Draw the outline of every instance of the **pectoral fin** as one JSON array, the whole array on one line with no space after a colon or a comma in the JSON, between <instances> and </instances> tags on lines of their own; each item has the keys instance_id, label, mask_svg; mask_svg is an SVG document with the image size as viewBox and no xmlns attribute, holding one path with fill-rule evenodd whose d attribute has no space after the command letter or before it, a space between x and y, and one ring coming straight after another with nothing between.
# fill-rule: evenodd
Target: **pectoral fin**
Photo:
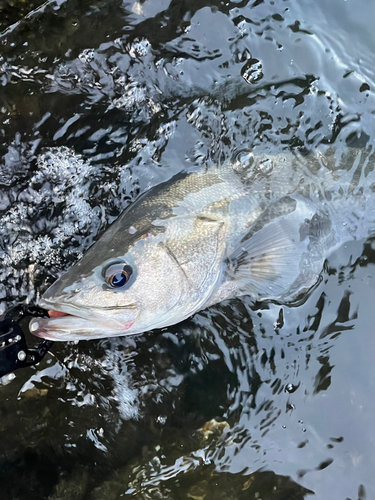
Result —
<instances>
[{"instance_id":1,"label":"pectoral fin","mask_svg":"<svg viewBox=\"0 0 375 500\"><path fill-rule=\"evenodd\" d=\"M258 298L272 298L277 299L290 290L293 284L302 280L304 272L302 264L309 240L301 241L300 229L304 221L294 213L284 218L279 219L266 225L244 241L229 257L226 272L229 279L237 281L237 288L241 294L253 294Z\"/></svg>"}]
</instances>

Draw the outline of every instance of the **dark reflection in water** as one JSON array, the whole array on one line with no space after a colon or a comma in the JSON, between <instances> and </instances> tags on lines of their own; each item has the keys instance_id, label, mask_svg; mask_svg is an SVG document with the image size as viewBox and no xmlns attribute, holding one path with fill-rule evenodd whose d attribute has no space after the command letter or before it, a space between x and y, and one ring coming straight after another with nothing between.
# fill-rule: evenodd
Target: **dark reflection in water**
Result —
<instances>
[{"instance_id":1,"label":"dark reflection in water","mask_svg":"<svg viewBox=\"0 0 375 500\"><path fill-rule=\"evenodd\" d=\"M329 263L320 285L299 309L271 304L253 313L246 300L225 303L198 314L191 320L157 335L151 333L133 338L112 339L70 346L58 345L49 359L31 374L24 372L3 389L2 423L3 429L1 471L10 498L16 494L36 498L44 492L46 498L118 498L121 493L136 498L258 498L304 498L309 493L331 488L332 477L345 471L349 484L361 484L359 477L370 477L372 464L364 464L356 449L371 456L372 447L358 422L371 432L373 417L367 391L367 364L372 358L373 313L360 314L367 295L374 285L372 265L367 259L372 243L367 243L353 265L334 269ZM344 262L358 251L358 244L342 249L339 261ZM341 280L342 273L351 273L353 284ZM41 479L41 470L49 470L48 479ZM332 475L318 475L333 468ZM285 324L280 325L281 309Z\"/></svg>"},{"instance_id":2,"label":"dark reflection in water","mask_svg":"<svg viewBox=\"0 0 375 500\"><path fill-rule=\"evenodd\" d=\"M374 120L373 6L365 2L249 2L208 3L161 0L137 2L60 0L44 2L2 2L0 10L0 311L19 301L33 301L93 243L94 239L139 193L181 171L232 159L249 151L309 151L317 148L344 150L349 146L362 148L361 160L349 172L354 186L373 184ZM310 499L373 499L374 431L374 239L349 243L329 258L317 287L297 305L253 304L248 299L228 301L201 312L183 323L157 333L78 344L56 344L42 364L4 380L0 390L0 465L1 499L108 500L126 497L141 499Z\"/></svg>"}]
</instances>

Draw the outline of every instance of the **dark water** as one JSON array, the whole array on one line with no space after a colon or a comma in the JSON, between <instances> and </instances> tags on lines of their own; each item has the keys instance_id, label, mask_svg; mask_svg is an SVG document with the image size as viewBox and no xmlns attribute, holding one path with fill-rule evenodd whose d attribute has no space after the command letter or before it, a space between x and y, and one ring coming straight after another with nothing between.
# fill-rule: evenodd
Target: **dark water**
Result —
<instances>
[{"instance_id":1,"label":"dark water","mask_svg":"<svg viewBox=\"0 0 375 500\"><path fill-rule=\"evenodd\" d=\"M175 0L147 0L143 2L56 0L43 3L17 0L0 3L0 312L19 301L34 302L53 280L71 265L134 197L149 187L182 170L226 161L243 149L280 151L355 146L374 154L374 3L368 0L199 2ZM307 498L338 500L374 499L374 406L375 243L363 240L346 245L328 259L319 285L301 306L291 307L269 304L255 311L247 299L225 302L165 331L128 338L57 345L38 367L20 371L0 385L0 499L43 500L182 499L205 500L297 500Z\"/></svg>"}]
</instances>

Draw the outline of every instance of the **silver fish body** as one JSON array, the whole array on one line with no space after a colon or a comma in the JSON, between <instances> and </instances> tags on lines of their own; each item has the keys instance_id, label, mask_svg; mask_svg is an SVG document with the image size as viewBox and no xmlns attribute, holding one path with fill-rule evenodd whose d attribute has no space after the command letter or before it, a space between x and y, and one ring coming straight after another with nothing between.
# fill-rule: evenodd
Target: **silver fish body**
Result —
<instances>
[{"instance_id":1,"label":"silver fish body","mask_svg":"<svg viewBox=\"0 0 375 500\"><path fill-rule=\"evenodd\" d=\"M161 328L180 322L200 310L223 300L249 294L256 300L270 299L282 302L292 301L317 283L326 257L345 241L366 237L374 228L374 200L369 180L374 171L374 157L363 151L351 150L343 155L333 154L323 157L319 152L307 157L291 155L263 155L188 174L180 174L167 182L150 189L131 205L73 267L47 290L39 302L40 306L53 311L50 318L31 320L30 331L40 337L65 341L134 334Z\"/></svg>"}]
</instances>

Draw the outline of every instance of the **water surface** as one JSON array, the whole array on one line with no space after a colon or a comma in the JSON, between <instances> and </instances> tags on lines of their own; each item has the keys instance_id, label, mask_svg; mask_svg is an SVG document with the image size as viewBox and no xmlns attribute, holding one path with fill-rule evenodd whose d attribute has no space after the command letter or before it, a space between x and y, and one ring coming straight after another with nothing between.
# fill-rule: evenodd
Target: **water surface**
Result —
<instances>
[{"instance_id":1,"label":"water surface","mask_svg":"<svg viewBox=\"0 0 375 500\"><path fill-rule=\"evenodd\" d=\"M14 0L0 5L0 311L22 300L34 303L52 282L81 256L94 240L139 193L179 172L230 160L244 150L280 152L362 148L369 157L374 154L374 4L368 0L219 2L152 0L130 2L114 0L23 2ZM317 288L297 307L269 304L254 308L248 299L229 301L201 312L178 326L129 338L56 345L38 367L18 371L0 387L0 474L3 499L116 500L120 498L221 500L261 499L374 499L374 478L374 240L349 243L329 258ZM360 171L364 182L374 183L373 171Z\"/></svg>"}]
</instances>

